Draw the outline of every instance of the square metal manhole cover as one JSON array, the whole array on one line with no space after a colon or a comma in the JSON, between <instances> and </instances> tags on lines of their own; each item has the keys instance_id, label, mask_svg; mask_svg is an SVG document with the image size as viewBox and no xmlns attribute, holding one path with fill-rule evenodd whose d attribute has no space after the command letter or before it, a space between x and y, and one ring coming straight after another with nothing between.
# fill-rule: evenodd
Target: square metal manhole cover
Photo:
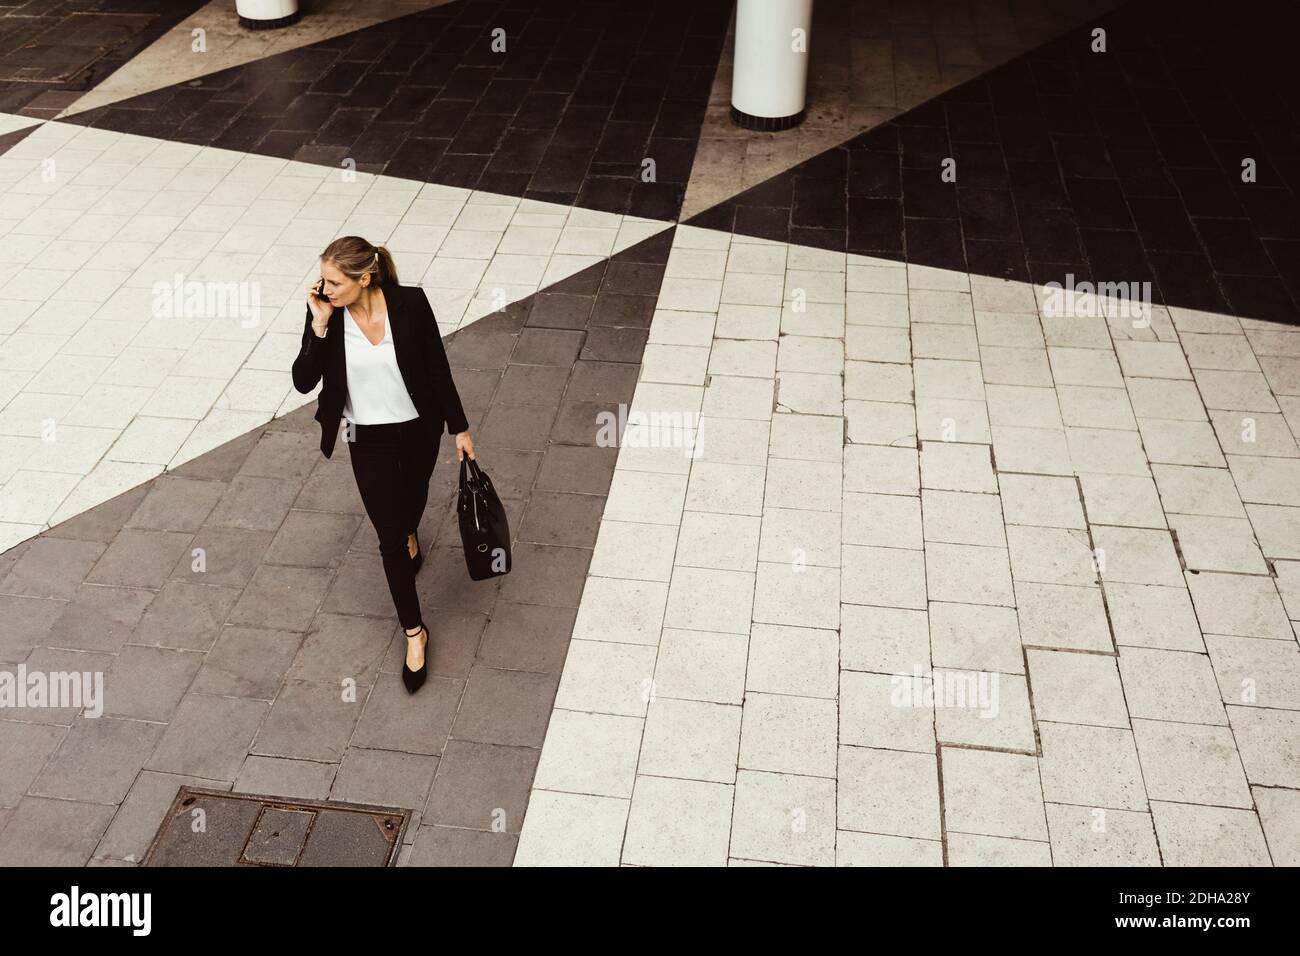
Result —
<instances>
[{"instance_id":1,"label":"square metal manhole cover","mask_svg":"<svg viewBox=\"0 0 1300 956\"><path fill-rule=\"evenodd\" d=\"M181 786L144 859L144 866L394 866L411 815L409 810L354 804L296 800Z\"/></svg>"}]
</instances>

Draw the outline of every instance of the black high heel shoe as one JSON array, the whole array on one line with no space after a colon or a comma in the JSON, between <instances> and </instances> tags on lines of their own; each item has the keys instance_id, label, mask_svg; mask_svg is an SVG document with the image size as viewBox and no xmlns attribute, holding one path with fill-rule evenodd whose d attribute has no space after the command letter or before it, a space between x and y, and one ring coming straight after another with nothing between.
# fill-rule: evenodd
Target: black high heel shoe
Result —
<instances>
[{"instance_id":1,"label":"black high heel shoe","mask_svg":"<svg viewBox=\"0 0 1300 956\"><path fill-rule=\"evenodd\" d=\"M424 683L428 674L428 655L429 635L426 627L421 623L419 632L415 634L406 634L404 628L404 635L408 638L419 637L420 633L424 634L425 640L424 651L425 661L419 670L412 671L407 664L404 656L402 672L402 679L408 693L414 694Z\"/></svg>"},{"instance_id":2,"label":"black high heel shoe","mask_svg":"<svg viewBox=\"0 0 1300 956\"><path fill-rule=\"evenodd\" d=\"M416 539L417 550L416 554L412 557L413 567L413 574L418 574L422 565L423 555L418 536L418 530L411 533Z\"/></svg>"}]
</instances>

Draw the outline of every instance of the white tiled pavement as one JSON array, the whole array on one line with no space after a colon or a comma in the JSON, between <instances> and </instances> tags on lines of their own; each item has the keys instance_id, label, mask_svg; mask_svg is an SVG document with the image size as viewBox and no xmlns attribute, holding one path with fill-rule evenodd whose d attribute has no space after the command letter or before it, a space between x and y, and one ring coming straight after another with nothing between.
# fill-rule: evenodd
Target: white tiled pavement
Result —
<instances>
[{"instance_id":1,"label":"white tiled pavement","mask_svg":"<svg viewBox=\"0 0 1300 956\"><path fill-rule=\"evenodd\" d=\"M519 844L516 864L1056 864L1300 864L1300 494L1300 329L1158 306L1144 328L1125 318L1044 316L1033 286L679 227L632 409L698 417L700 448L636 447L625 437ZM987 717L952 694L981 680L999 691ZM938 690L938 707L923 695L898 701L895 674L904 689Z\"/></svg>"},{"instance_id":2,"label":"white tiled pavement","mask_svg":"<svg viewBox=\"0 0 1300 956\"><path fill-rule=\"evenodd\" d=\"M335 236L356 232L393 250L403 282L423 284L444 334L581 270L663 229L670 224L395 178L358 173L49 121L0 156L0 256L10 267L5 310L0 316L0 551L310 401L293 390L288 369L300 341L304 291L322 248ZM252 310L199 306L172 317L155 309L155 284L173 287L178 276L207 290L237 281ZM25 118L0 114L0 132L31 125Z\"/></svg>"}]
</instances>

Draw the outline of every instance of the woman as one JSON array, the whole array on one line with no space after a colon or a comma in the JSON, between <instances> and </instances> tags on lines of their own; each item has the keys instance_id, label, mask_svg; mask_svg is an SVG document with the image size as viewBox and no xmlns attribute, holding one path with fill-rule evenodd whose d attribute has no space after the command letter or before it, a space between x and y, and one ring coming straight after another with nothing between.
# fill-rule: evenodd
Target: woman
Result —
<instances>
[{"instance_id":1,"label":"woman","mask_svg":"<svg viewBox=\"0 0 1300 956\"><path fill-rule=\"evenodd\" d=\"M443 424L456 439L457 458L475 457L470 433L432 310L421 288L399 286L393 260L388 250L355 235L334 240L320 256L320 278L308 288L306 321L301 348L292 368L295 389L306 394L323 380L315 417L322 427L321 451L330 458L342 418L348 422L344 438L351 443L351 464L364 507L377 532L386 578L408 644L401 678L411 694L425 681L428 634L421 616L414 580L423 558L416 532L427 501L429 479L436 462Z\"/></svg>"}]
</instances>

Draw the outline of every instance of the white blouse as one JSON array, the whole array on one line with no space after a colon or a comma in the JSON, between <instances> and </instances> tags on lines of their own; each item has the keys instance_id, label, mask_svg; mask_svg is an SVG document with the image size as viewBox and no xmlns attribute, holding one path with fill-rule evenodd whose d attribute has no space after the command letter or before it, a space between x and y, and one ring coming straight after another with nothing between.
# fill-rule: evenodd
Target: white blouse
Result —
<instances>
[{"instance_id":1,"label":"white blouse","mask_svg":"<svg viewBox=\"0 0 1300 956\"><path fill-rule=\"evenodd\" d=\"M345 318L344 340L348 392L343 411L344 418L356 424L369 425L403 422L418 418L418 413L411 399L397 364L389 317L385 317L384 334L379 344L371 344L349 311L344 306Z\"/></svg>"}]
</instances>

